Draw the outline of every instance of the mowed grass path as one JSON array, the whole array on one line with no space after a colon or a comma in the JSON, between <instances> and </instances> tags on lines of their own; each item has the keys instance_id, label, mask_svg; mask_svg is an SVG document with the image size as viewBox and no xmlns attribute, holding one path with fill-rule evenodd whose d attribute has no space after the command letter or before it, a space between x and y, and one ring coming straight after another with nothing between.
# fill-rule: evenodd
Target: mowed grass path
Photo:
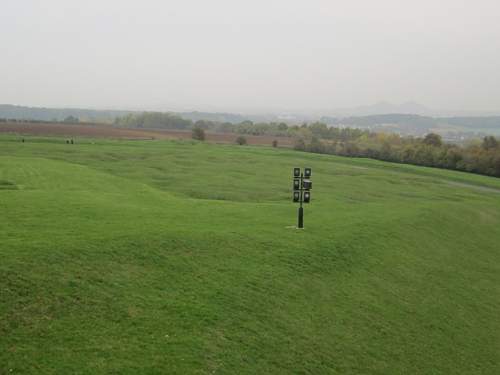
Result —
<instances>
[{"instance_id":1,"label":"mowed grass path","mask_svg":"<svg viewBox=\"0 0 500 375\"><path fill-rule=\"evenodd\" d=\"M13 137L0 136L0 373L67 374L271 374L500 374L500 180L461 173L378 162L302 153L279 149L158 141L98 141L67 145L60 139L30 139L23 144ZM295 223L297 206L290 202L291 171L294 166L312 166L314 178L313 203L305 208L305 231L290 229Z\"/></svg>"}]
</instances>

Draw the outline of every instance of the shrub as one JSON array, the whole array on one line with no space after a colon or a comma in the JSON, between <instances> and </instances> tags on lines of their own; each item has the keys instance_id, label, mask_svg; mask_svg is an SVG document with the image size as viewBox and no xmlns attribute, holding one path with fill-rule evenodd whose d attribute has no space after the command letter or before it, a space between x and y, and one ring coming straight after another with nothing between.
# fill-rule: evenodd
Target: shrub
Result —
<instances>
[{"instance_id":1,"label":"shrub","mask_svg":"<svg viewBox=\"0 0 500 375\"><path fill-rule=\"evenodd\" d=\"M63 122L66 123L77 123L79 122L79 118L78 118L74 116L66 116L68 117L64 118Z\"/></svg>"},{"instance_id":2,"label":"shrub","mask_svg":"<svg viewBox=\"0 0 500 375\"><path fill-rule=\"evenodd\" d=\"M203 141L205 140L205 131L200 127L194 127L192 130L192 139Z\"/></svg>"},{"instance_id":3,"label":"shrub","mask_svg":"<svg viewBox=\"0 0 500 375\"><path fill-rule=\"evenodd\" d=\"M238 136L236 139L236 143L239 145L245 145L247 144L247 140L246 137L242 136Z\"/></svg>"}]
</instances>

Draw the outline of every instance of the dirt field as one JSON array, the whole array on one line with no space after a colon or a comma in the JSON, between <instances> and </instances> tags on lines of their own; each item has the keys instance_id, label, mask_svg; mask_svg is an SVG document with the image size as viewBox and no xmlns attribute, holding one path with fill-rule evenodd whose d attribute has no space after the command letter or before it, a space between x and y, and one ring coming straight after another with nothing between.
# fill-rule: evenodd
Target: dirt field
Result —
<instances>
[{"instance_id":1,"label":"dirt field","mask_svg":"<svg viewBox=\"0 0 500 375\"><path fill-rule=\"evenodd\" d=\"M191 132L178 130L140 129L126 129L113 127L109 125L87 124L34 123L22 122L7 122L5 123L0 123L0 133L6 133L23 135L46 136L57 136L99 138L132 139L191 139ZM273 140L277 140L280 147L291 147L292 143L292 139L285 137L261 136L255 136L245 135L248 144L255 145L271 145ZM235 143L238 134L228 133L212 133L206 132L207 141L215 143Z\"/></svg>"}]
</instances>

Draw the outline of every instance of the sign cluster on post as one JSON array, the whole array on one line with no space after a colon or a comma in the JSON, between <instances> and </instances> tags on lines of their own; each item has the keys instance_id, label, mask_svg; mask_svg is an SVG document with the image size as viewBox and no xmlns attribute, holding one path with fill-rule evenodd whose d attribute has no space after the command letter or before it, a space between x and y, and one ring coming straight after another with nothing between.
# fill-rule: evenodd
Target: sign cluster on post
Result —
<instances>
[{"instance_id":1,"label":"sign cluster on post","mask_svg":"<svg viewBox=\"0 0 500 375\"><path fill-rule=\"evenodd\" d=\"M298 228L304 228L303 219L303 203L310 203L311 197L312 182L311 180L312 172L311 168L305 168L303 173L300 168L294 168L293 173L293 202L300 204L298 214Z\"/></svg>"}]
</instances>

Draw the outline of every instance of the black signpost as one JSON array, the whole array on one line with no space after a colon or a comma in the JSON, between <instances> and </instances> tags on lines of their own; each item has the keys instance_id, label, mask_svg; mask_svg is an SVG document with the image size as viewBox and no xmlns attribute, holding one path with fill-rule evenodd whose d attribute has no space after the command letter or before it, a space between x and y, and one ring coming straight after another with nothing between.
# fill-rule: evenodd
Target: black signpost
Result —
<instances>
[{"instance_id":1,"label":"black signpost","mask_svg":"<svg viewBox=\"0 0 500 375\"><path fill-rule=\"evenodd\" d=\"M311 180L312 172L311 168L305 168L303 173L300 168L294 168L293 173L293 202L300 204L298 212L298 228L302 229L304 226L303 214L304 210L303 207L303 203L310 203L311 197L312 182Z\"/></svg>"}]
</instances>

